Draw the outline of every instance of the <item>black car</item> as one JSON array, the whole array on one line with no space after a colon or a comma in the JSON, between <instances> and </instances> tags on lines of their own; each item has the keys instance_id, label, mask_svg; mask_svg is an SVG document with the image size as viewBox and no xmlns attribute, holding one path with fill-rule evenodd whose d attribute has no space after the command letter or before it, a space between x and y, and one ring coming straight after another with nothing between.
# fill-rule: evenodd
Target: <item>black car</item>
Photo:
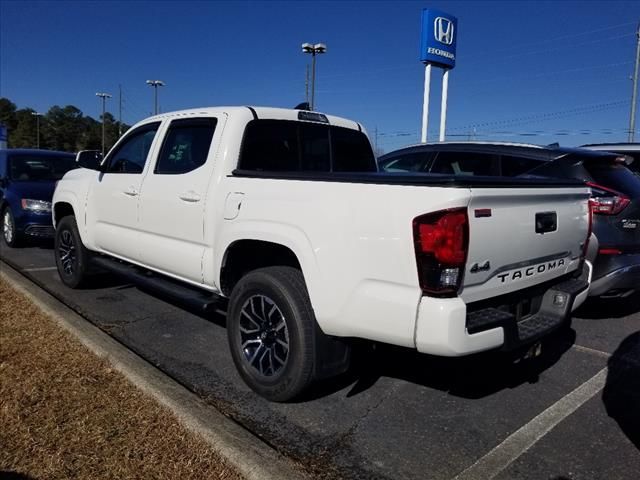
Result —
<instances>
[{"instance_id":1,"label":"black car","mask_svg":"<svg viewBox=\"0 0 640 480\"><path fill-rule=\"evenodd\" d=\"M0 149L0 225L4 242L11 247L17 247L25 240L31 238L53 238L54 230L51 214L51 202L56 182L69 170L77 167L74 155L70 153L35 149Z\"/></svg>"},{"instance_id":2,"label":"black car","mask_svg":"<svg viewBox=\"0 0 640 480\"><path fill-rule=\"evenodd\" d=\"M593 229L600 245L594 267L590 296L624 297L640 289L640 177L629 170L630 158L614 153L572 148L502 143L465 142L455 143L444 142L435 144L421 144L404 148L381 156L378 160L380 170L388 172L416 172L465 176L538 176L581 179L592 188Z\"/></svg>"}]
</instances>

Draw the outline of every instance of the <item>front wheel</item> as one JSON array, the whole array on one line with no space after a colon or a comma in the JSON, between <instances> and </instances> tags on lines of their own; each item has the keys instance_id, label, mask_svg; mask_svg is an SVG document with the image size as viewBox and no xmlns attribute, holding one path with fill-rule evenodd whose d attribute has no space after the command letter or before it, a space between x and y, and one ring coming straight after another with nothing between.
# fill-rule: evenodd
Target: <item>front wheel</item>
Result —
<instances>
[{"instance_id":1,"label":"front wheel","mask_svg":"<svg viewBox=\"0 0 640 480\"><path fill-rule=\"evenodd\" d=\"M78 288L87 282L90 263L90 251L85 248L81 240L75 218L72 216L65 216L57 225L54 244L54 249L57 268L61 279L64 284L72 288Z\"/></svg>"},{"instance_id":2,"label":"front wheel","mask_svg":"<svg viewBox=\"0 0 640 480\"><path fill-rule=\"evenodd\" d=\"M293 267L269 267L252 271L242 278L234 288L230 298L227 320L228 340L233 360L243 380L257 393L271 401L288 401L299 395L313 380L316 355L315 328L315 319L302 273Z\"/></svg>"},{"instance_id":3,"label":"front wheel","mask_svg":"<svg viewBox=\"0 0 640 480\"><path fill-rule=\"evenodd\" d=\"M18 247L22 243L22 239L17 229L14 217L10 207L6 206L1 215L2 230L2 234L4 241L6 245L13 248Z\"/></svg>"}]
</instances>

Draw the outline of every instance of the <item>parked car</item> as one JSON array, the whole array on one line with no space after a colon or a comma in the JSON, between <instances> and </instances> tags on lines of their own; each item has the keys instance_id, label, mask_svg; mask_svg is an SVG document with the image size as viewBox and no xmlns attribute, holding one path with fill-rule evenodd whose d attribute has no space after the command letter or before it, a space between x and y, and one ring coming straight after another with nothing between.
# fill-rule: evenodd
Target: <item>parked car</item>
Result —
<instances>
[{"instance_id":1,"label":"parked car","mask_svg":"<svg viewBox=\"0 0 640 480\"><path fill-rule=\"evenodd\" d=\"M507 143L469 142L444 143L410 146L381 156L378 161L381 169L388 172L423 172L461 176L497 176L510 177L542 175L551 177L581 179L591 186L594 218L593 231L599 242L598 256L595 261L590 296L624 297L636 290L640 290L640 177L634 175L627 167L631 160L616 153L557 147Z\"/></svg>"},{"instance_id":2,"label":"parked car","mask_svg":"<svg viewBox=\"0 0 640 480\"><path fill-rule=\"evenodd\" d=\"M54 151L30 149L0 149L0 223L4 242L11 247L16 247L29 238L53 238L54 230L51 215L51 202L56 182L62 178L66 172L76 167L74 154Z\"/></svg>"},{"instance_id":3,"label":"parked car","mask_svg":"<svg viewBox=\"0 0 640 480\"><path fill-rule=\"evenodd\" d=\"M241 376L252 389L270 400L285 401L301 393L312 381L344 371L349 363L350 339L355 337L413 348L421 352L447 356L459 356L492 349L527 349L567 322L572 306L584 300L588 289L584 258L589 231L589 189L575 180L525 179L467 179L380 175L369 140L358 122L314 112L274 108L224 107L167 113L144 120L125 133L96 170L79 169L69 173L59 182L54 195L55 255L60 277L67 286L77 289L87 280L90 264L102 266L182 301L191 300L205 310L228 300L226 323L230 353Z\"/></svg>"},{"instance_id":4,"label":"parked car","mask_svg":"<svg viewBox=\"0 0 640 480\"><path fill-rule=\"evenodd\" d=\"M599 151L605 151L617 153L629 157L634 161L628 164L628 168L638 175L640 175L640 143L604 143L602 144L593 144L583 145L582 148Z\"/></svg>"}]
</instances>

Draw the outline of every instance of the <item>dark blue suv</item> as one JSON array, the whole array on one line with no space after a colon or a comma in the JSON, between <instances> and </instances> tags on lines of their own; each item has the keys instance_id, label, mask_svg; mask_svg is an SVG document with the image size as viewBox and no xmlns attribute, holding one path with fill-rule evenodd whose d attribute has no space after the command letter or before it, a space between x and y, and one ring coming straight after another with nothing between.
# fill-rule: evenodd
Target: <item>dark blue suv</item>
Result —
<instances>
[{"instance_id":1,"label":"dark blue suv","mask_svg":"<svg viewBox=\"0 0 640 480\"><path fill-rule=\"evenodd\" d=\"M63 152L29 149L0 149L0 224L4 242L11 247L19 246L26 238L52 238L54 233L51 215L51 202L56 182L68 171L76 167L74 154Z\"/></svg>"}]
</instances>

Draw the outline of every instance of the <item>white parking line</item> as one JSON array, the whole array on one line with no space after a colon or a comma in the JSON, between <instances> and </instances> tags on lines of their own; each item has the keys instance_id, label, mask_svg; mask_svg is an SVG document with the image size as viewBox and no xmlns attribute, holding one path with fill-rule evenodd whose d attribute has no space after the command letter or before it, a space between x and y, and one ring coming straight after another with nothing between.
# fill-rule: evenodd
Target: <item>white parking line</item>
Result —
<instances>
[{"instance_id":1,"label":"white parking line","mask_svg":"<svg viewBox=\"0 0 640 480\"><path fill-rule=\"evenodd\" d=\"M594 376L548 408L514 433L468 468L456 476L454 480L468 480L491 479L495 477L529 449L563 420L601 391L605 384L608 368L604 368Z\"/></svg>"},{"instance_id":2,"label":"white parking line","mask_svg":"<svg viewBox=\"0 0 640 480\"><path fill-rule=\"evenodd\" d=\"M583 346L575 344L571 346L576 350L581 351L586 353L590 353L604 358L610 358L612 354L598 350Z\"/></svg>"},{"instance_id":3,"label":"white parking line","mask_svg":"<svg viewBox=\"0 0 640 480\"><path fill-rule=\"evenodd\" d=\"M52 267L40 267L26 268L21 271L28 272L33 272L46 271L55 270L58 268L54 266Z\"/></svg>"}]
</instances>

